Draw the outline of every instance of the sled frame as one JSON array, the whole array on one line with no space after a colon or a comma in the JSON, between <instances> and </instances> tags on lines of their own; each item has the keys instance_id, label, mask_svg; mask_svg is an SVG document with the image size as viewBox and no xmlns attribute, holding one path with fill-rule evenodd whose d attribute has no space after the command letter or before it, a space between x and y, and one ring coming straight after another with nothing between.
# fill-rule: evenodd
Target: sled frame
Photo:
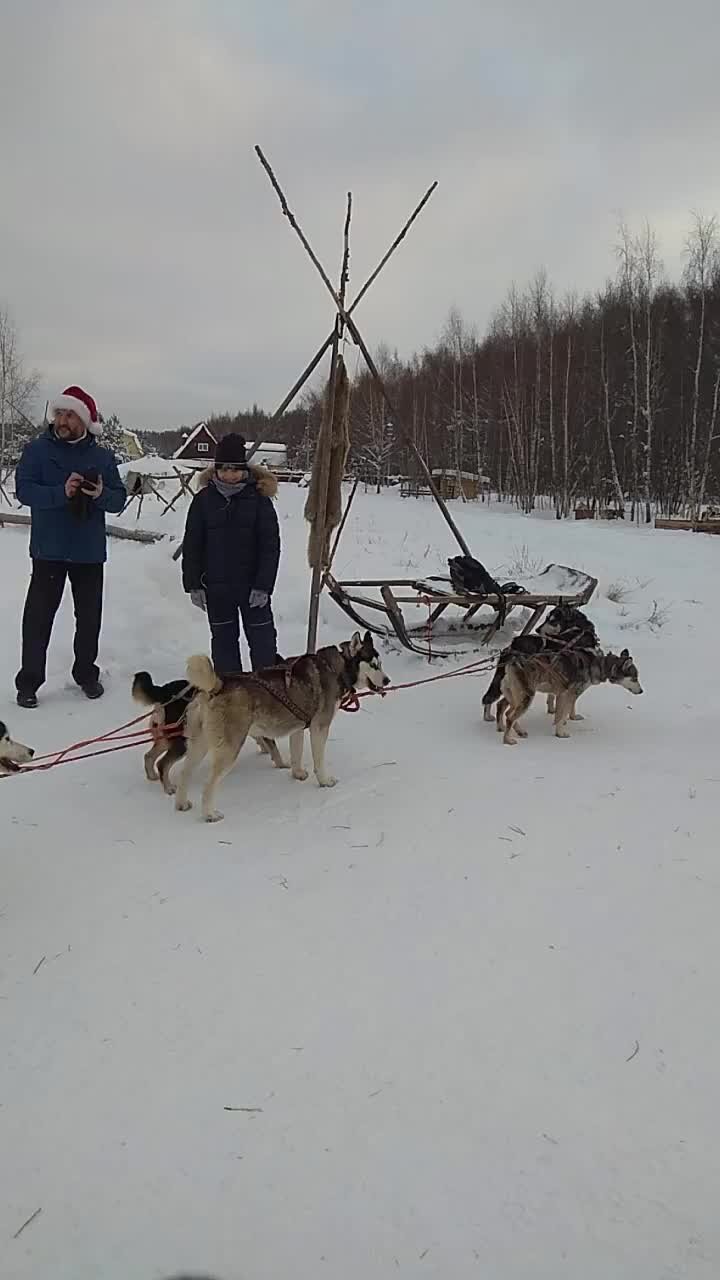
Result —
<instances>
[{"instance_id":1,"label":"sled frame","mask_svg":"<svg viewBox=\"0 0 720 1280\"><path fill-rule=\"evenodd\" d=\"M379 637L398 640L404 648L428 658L458 655L463 650L456 648L438 648L433 642L433 628L450 607L460 608L463 616L451 628L461 641L474 639L481 645L489 644L513 609L521 608L531 611L519 634L528 634L538 626L547 612L560 605L581 608L589 602L597 587L597 578L588 576L581 590L574 592L479 594L456 592L449 578L338 580L329 572L325 576L325 584L332 599L357 626ZM430 611L424 624L408 626L402 607L426 607ZM495 611L494 619L489 623L472 625L472 620L484 605ZM379 591L380 599L365 593L372 589Z\"/></svg>"}]
</instances>

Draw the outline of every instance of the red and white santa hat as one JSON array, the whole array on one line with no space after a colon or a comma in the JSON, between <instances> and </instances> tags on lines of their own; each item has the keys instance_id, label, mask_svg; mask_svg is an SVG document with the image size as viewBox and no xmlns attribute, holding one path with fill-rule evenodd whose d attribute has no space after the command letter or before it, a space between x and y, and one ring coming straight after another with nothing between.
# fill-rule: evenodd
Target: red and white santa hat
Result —
<instances>
[{"instance_id":1,"label":"red and white santa hat","mask_svg":"<svg viewBox=\"0 0 720 1280\"><path fill-rule=\"evenodd\" d=\"M74 385L68 387L49 404L49 416L54 422L55 414L60 410L74 411L84 424L88 432L96 437L102 434L103 427L99 417L96 402L88 393L78 386Z\"/></svg>"}]
</instances>

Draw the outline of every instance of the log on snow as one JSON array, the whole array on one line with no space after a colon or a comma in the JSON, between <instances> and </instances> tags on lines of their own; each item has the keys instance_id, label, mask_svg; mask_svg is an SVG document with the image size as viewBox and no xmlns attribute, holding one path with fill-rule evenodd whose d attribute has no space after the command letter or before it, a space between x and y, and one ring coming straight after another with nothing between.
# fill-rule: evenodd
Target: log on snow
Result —
<instances>
[{"instance_id":1,"label":"log on snow","mask_svg":"<svg viewBox=\"0 0 720 1280\"><path fill-rule=\"evenodd\" d=\"M664 530L683 530L704 533L720 535L720 520L716 519L702 520L695 521L688 519L656 517L654 528Z\"/></svg>"},{"instance_id":2,"label":"log on snow","mask_svg":"<svg viewBox=\"0 0 720 1280\"><path fill-rule=\"evenodd\" d=\"M154 543L164 538L166 534L144 530L127 529L114 525L107 525L106 530L108 536L123 540L130 540L147 544ZM24 513L0 511L0 527L6 524L25 526L29 526L32 518Z\"/></svg>"}]
</instances>

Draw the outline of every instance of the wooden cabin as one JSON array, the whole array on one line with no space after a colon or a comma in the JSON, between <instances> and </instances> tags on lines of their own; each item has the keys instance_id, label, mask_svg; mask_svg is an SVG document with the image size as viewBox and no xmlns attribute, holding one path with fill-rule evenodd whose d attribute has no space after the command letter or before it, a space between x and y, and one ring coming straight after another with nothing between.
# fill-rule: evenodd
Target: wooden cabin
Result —
<instances>
[{"instance_id":1,"label":"wooden cabin","mask_svg":"<svg viewBox=\"0 0 720 1280\"><path fill-rule=\"evenodd\" d=\"M476 473L446 468L437 468L432 471L432 477L441 496L445 499L463 498L467 500L477 499L481 493L488 491L491 483L489 477Z\"/></svg>"},{"instance_id":2,"label":"wooden cabin","mask_svg":"<svg viewBox=\"0 0 720 1280\"><path fill-rule=\"evenodd\" d=\"M188 433L184 437L180 446L173 455L173 461L197 464L209 465L214 459L218 441L205 422L200 422Z\"/></svg>"}]
</instances>

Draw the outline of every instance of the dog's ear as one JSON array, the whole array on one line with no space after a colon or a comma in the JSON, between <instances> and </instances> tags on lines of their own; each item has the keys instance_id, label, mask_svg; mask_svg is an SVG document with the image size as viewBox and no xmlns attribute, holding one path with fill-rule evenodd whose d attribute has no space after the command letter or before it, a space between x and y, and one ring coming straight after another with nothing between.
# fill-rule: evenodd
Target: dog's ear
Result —
<instances>
[{"instance_id":1,"label":"dog's ear","mask_svg":"<svg viewBox=\"0 0 720 1280\"><path fill-rule=\"evenodd\" d=\"M355 658L362 648L362 641L359 631L353 634L349 643L349 649L351 657Z\"/></svg>"}]
</instances>

